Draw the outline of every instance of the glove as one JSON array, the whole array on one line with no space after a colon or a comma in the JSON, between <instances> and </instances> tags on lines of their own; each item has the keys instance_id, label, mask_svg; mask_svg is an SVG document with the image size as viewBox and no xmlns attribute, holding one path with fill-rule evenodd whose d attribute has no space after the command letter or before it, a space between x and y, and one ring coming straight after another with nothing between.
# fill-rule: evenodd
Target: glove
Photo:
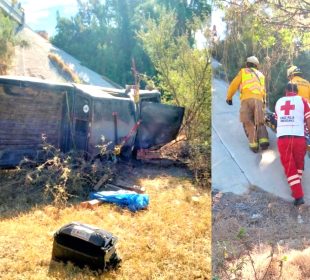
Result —
<instances>
[{"instance_id":1,"label":"glove","mask_svg":"<svg viewBox=\"0 0 310 280\"><path fill-rule=\"evenodd\" d=\"M226 103L229 105L233 105L232 100L226 100Z\"/></svg>"}]
</instances>

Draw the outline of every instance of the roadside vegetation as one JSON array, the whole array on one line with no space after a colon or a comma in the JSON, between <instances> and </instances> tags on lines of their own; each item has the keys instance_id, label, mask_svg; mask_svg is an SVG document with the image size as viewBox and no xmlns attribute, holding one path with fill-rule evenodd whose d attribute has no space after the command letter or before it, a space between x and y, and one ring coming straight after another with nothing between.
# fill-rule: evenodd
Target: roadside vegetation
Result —
<instances>
[{"instance_id":1,"label":"roadside vegetation","mask_svg":"<svg viewBox=\"0 0 310 280\"><path fill-rule=\"evenodd\" d=\"M158 73L158 85L165 91L166 102L186 107L183 125L180 132L186 135L188 142L188 152L191 163L190 165L194 171L197 182L205 186L209 185L208 178L210 178L210 153L211 135L210 131L211 123L211 79L211 69L209 52L205 49L201 50L191 48L188 37L184 35L180 36L172 36L175 32L177 24L177 20L174 14L163 9L160 13L160 17L156 20L150 18L146 23L145 31L139 32L139 37L142 41L144 49L154 64L154 66Z\"/></svg>"},{"instance_id":2,"label":"roadside vegetation","mask_svg":"<svg viewBox=\"0 0 310 280\"><path fill-rule=\"evenodd\" d=\"M50 52L48 55L49 59L56 64L56 67L73 82L76 83L81 83L81 81L79 77L74 71L74 70L69 67L61 58L60 56L54 53Z\"/></svg>"},{"instance_id":3,"label":"roadside vegetation","mask_svg":"<svg viewBox=\"0 0 310 280\"><path fill-rule=\"evenodd\" d=\"M16 42L15 33L15 29L16 27L14 23L8 16L4 15L4 14L0 8L0 27L1 25L0 32L0 75L4 75L10 65L11 59L14 53L14 46Z\"/></svg>"},{"instance_id":4,"label":"roadside vegetation","mask_svg":"<svg viewBox=\"0 0 310 280\"><path fill-rule=\"evenodd\" d=\"M270 0L266 1L255 1L249 2L241 0L239 1L225 1L228 3L223 5L223 1L217 1L218 7L223 9L227 26L225 37L215 43L213 49L213 56L221 62L226 73L226 80L231 81L235 76L241 67L245 66L245 61L247 57L254 55L258 57L261 64L260 68L266 77L266 83L268 95L269 108L273 111L275 103L279 97L283 96L284 89L287 82L286 71L289 66L293 64L299 66L303 72L306 79L310 80L310 55L309 51L310 47L310 25L308 16L309 12L309 5L304 2L287 0L279 2Z\"/></svg>"},{"instance_id":5,"label":"roadside vegetation","mask_svg":"<svg viewBox=\"0 0 310 280\"><path fill-rule=\"evenodd\" d=\"M214 193L213 198L212 221L212 262L213 280L219 279L224 280L236 279L249 280L259 280L294 279L299 280L310 278L310 272L308 264L309 260L309 248L310 240L308 237L310 233L310 207L306 206L299 210L291 206L291 203L259 189L253 186L247 194L243 195L235 195L231 193Z\"/></svg>"}]
</instances>

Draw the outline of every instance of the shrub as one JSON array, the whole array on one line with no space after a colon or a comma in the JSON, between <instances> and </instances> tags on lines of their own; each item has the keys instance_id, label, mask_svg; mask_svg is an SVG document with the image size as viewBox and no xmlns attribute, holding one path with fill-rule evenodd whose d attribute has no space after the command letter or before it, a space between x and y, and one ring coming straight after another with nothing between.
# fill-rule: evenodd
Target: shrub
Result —
<instances>
[{"instance_id":1,"label":"shrub","mask_svg":"<svg viewBox=\"0 0 310 280\"><path fill-rule=\"evenodd\" d=\"M42 146L46 160L42 163L35 167L35 171L29 164L29 160L23 160L20 164L20 169L27 169L26 176L26 183L35 190L38 189L43 190L46 201L52 201L56 206L61 207L65 206L70 198L79 197L86 198L93 187L103 175L107 174L112 177L112 163L108 162L102 163L101 161L97 160L93 162L85 159L85 154L72 151L67 153L63 153L58 149L46 142L46 138L43 136L43 144Z\"/></svg>"},{"instance_id":2,"label":"shrub","mask_svg":"<svg viewBox=\"0 0 310 280\"><path fill-rule=\"evenodd\" d=\"M185 107L185 115L181 133L185 134L188 142L188 153L191 161L189 165L193 170L198 183L205 186L210 186L209 182L210 172L210 159L211 117L211 73L210 54L207 49L199 50L191 47L188 37L184 35L175 37L176 19L173 13L162 10L161 15L158 21L150 19L147 23L147 30L138 34L143 44L144 48L150 57L158 73L159 86L164 93L164 97L167 103Z\"/></svg>"}]
</instances>

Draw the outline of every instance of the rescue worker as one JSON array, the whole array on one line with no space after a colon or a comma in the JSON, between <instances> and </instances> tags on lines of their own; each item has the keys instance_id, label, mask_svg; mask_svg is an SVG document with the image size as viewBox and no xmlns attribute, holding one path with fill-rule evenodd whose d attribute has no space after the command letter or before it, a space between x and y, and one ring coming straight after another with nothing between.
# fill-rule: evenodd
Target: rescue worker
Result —
<instances>
[{"instance_id":1,"label":"rescue worker","mask_svg":"<svg viewBox=\"0 0 310 280\"><path fill-rule=\"evenodd\" d=\"M302 72L297 66L293 65L287 69L287 77L290 82L293 83L297 84L298 90L298 95L304 97L308 102L309 104L310 100L310 83L306 80L302 78ZM305 125L305 129L307 145L309 148L310 150L310 135L309 131Z\"/></svg>"},{"instance_id":2,"label":"rescue worker","mask_svg":"<svg viewBox=\"0 0 310 280\"><path fill-rule=\"evenodd\" d=\"M304 159L306 152L306 143L304 127L305 123L309 129L310 127L310 110L308 102L302 97L297 95L298 91L297 84L289 83L286 88L285 96L279 99L276 104L275 110L277 122L277 143L281 161L287 178L288 183L291 189L291 194L294 199L294 205L297 206L304 203L303 195L304 196L301 180L304 168Z\"/></svg>"},{"instance_id":3,"label":"rescue worker","mask_svg":"<svg viewBox=\"0 0 310 280\"><path fill-rule=\"evenodd\" d=\"M265 78L263 74L258 70L259 62L255 56L247 57L246 63L246 67L241 69L235 78L234 78L229 87L227 93L226 101L228 105L232 105L232 99L239 87L241 104L240 111L240 120L243 124L249 143L249 147L253 152L257 153L259 149L259 145L263 150L267 149L269 145L268 133L264 123L265 123L265 118L264 105L266 101Z\"/></svg>"},{"instance_id":4,"label":"rescue worker","mask_svg":"<svg viewBox=\"0 0 310 280\"><path fill-rule=\"evenodd\" d=\"M309 103L310 101L310 83L306 80L302 78L302 72L298 67L293 65L287 69L287 77L290 82L293 83L297 84L298 90L298 95L304 97Z\"/></svg>"}]
</instances>

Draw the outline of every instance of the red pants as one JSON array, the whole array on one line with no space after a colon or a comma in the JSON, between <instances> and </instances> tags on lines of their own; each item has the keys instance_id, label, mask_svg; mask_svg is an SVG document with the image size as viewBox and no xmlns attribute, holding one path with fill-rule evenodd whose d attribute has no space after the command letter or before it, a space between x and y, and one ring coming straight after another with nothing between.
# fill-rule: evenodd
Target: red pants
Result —
<instances>
[{"instance_id":1,"label":"red pants","mask_svg":"<svg viewBox=\"0 0 310 280\"><path fill-rule=\"evenodd\" d=\"M286 137L286 136L282 138L278 138L277 145L278 143L278 148L280 155L281 162L284 168L285 173L287 177L288 183L290 187L292 192L292 196L296 199L303 197L303 191L301 183L302 174L304 167L304 159L306 152L306 142L305 137Z\"/></svg>"}]
</instances>

